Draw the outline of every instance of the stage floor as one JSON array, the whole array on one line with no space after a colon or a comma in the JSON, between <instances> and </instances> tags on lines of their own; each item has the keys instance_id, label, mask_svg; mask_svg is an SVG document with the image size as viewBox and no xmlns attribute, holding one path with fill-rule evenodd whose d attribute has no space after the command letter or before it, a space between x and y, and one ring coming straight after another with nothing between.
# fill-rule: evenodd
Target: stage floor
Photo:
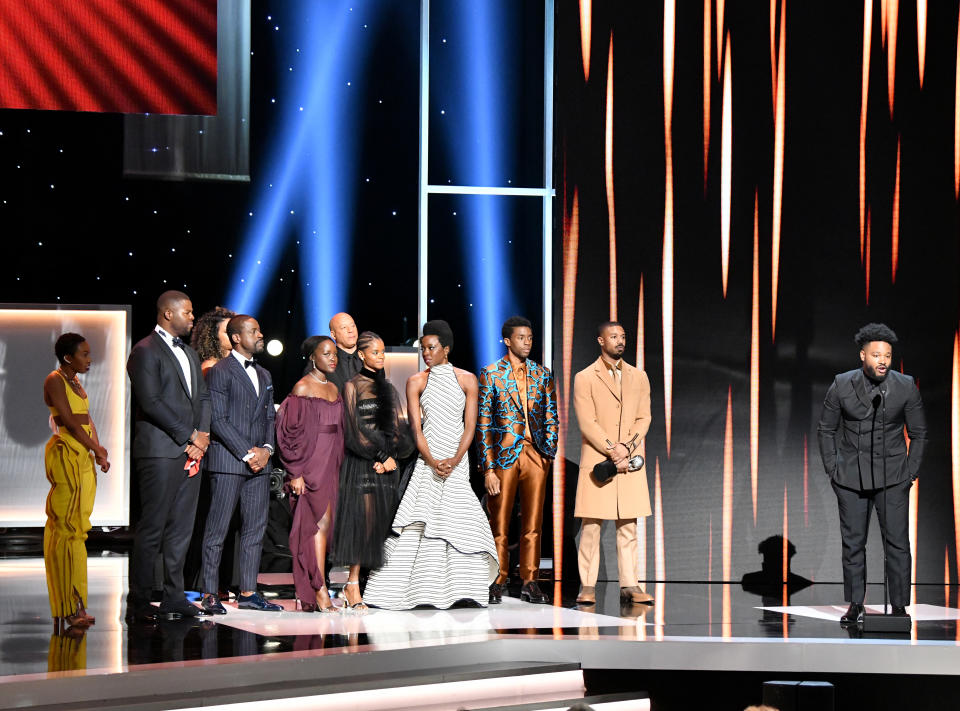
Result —
<instances>
[{"instance_id":1,"label":"stage floor","mask_svg":"<svg viewBox=\"0 0 960 711\"><path fill-rule=\"evenodd\" d=\"M813 584L785 598L782 587L760 588L738 584L660 583L646 586L657 597L654 605L621 605L616 583L599 584L596 608L575 605L577 583L543 585L555 598L554 605L532 605L510 596L494 607L396 612L371 609L367 614L297 612L284 576L263 576L261 582L286 609L277 613L242 611L229 602L227 615L197 620L128 624L124 622L127 561L125 554L89 558L89 609L98 622L79 638L53 635L42 558L0 558L0 684L10 691L20 682L100 677L195 668L209 678L213 664L238 669L252 662L306 660L331 678L387 673L439 665L496 663L512 659L579 664L582 669L638 669L952 675L960 672L960 610L944 602L957 599L957 587L916 586L911 634L897 637L869 635L837 623L845 608L839 584ZM870 586L867 603L880 603L882 588ZM416 649L418 660L400 655Z\"/></svg>"}]
</instances>

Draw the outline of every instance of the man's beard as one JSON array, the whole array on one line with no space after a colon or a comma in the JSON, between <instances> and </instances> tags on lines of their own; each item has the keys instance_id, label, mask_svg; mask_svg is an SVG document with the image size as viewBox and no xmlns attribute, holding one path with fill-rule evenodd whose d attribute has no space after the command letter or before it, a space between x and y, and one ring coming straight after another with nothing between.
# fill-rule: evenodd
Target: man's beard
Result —
<instances>
[{"instance_id":1,"label":"man's beard","mask_svg":"<svg viewBox=\"0 0 960 711\"><path fill-rule=\"evenodd\" d=\"M889 373L889 368L881 375L876 371L874 367L868 365L864 365L864 370L868 377L875 381L881 382L884 381Z\"/></svg>"}]
</instances>

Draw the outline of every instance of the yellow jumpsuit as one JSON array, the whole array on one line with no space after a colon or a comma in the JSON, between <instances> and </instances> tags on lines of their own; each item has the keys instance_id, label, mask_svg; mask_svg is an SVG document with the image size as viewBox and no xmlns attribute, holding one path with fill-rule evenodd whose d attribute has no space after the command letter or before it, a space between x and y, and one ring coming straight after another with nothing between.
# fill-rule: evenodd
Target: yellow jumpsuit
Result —
<instances>
[{"instance_id":1,"label":"yellow jumpsuit","mask_svg":"<svg viewBox=\"0 0 960 711\"><path fill-rule=\"evenodd\" d=\"M46 502L47 520L44 531L44 560L52 617L66 617L76 614L78 603L86 607L87 597L87 554L85 544L96 492L95 460L93 454L75 439L65 427L52 435L45 448L45 464L46 476L51 486ZM68 401L74 414L89 414L88 398L78 396L64 379ZM83 431L92 436L92 427L85 423ZM54 407L49 407L53 417L60 415Z\"/></svg>"}]
</instances>

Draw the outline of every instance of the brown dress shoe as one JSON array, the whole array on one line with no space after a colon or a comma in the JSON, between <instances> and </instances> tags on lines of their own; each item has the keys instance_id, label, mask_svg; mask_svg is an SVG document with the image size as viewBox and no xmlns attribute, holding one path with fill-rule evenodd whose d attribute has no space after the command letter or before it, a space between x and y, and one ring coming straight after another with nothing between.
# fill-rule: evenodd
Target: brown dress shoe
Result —
<instances>
[{"instance_id":1,"label":"brown dress shoe","mask_svg":"<svg viewBox=\"0 0 960 711\"><path fill-rule=\"evenodd\" d=\"M581 586L580 592L576 599L577 604L593 605L596 604L595 586Z\"/></svg>"},{"instance_id":2,"label":"brown dress shoe","mask_svg":"<svg viewBox=\"0 0 960 711\"><path fill-rule=\"evenodd\" d=\"M523 584L520 595L521 601L537 604L550 604L550 599L548 595L541 591L538 584L534 579Z\"/></svg>"},{"instance_id":3,"label":"brown dress shoe","mask_svg":"<svg viewBox=\"0 0 960 711\"><path fill-rule=\"evenodd\" d=\"M625 587L621 587L620 592L620 596L622 601L634 603L651 603L655 600L653 596L645 592L639 587L639 586L635 585L633 586Z\"/></svg>"}]
</instances>

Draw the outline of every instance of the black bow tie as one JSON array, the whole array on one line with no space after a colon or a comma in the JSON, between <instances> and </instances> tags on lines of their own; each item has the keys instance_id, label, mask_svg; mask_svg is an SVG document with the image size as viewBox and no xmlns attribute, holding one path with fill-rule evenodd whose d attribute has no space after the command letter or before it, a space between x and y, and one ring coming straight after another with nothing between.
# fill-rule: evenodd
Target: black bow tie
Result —
<instances>
[{"instance_id":1,"label":"black bow tie","mask_svg":"<svg viewBox=\"0 0 960 711\"><path fill-rule=\"evenodd\" d=\"M246 360L248 361L244 361L244 367L247 368L253 367L255 365L255 361L251 360Z\"/></svg>"},{"instance_id":2,"label":"black bow tie","mask_svg":"<svg viewBox=\"0 0 960 711\"><path fill-rule=\"evenodd\" d=\"M185 344L183 340L179 337L173 337L171 341L173 347L178 347L182 348Z\"/></svg>"}]
</instances>

